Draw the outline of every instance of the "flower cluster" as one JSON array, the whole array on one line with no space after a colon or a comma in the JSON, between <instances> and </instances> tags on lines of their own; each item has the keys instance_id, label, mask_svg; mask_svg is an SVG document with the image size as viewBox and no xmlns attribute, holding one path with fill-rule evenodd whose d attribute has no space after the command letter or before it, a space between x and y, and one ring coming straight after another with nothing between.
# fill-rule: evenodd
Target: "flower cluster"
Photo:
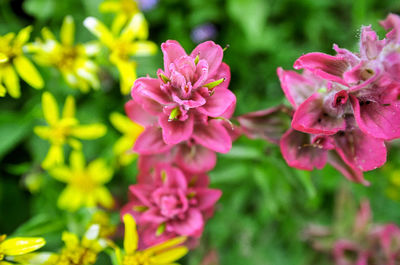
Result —
<instances>
[{"instance_id":1,"label":"flower cluster","mask_svg":"<svg viewBox=\"0 0 400 265\"><path fill-rule=\"evenodd\" d=\"M233 126L228 119L232 116L236 102L236 97L228 88L230 77L230 68L222 61L223 49L211 41L200 44L188 55L178 42L169 40L161 45L164 57L164 70L158 69L157 78L146 77L137 79L132 89L132 100L126 104L125 109L130 118L145 128L132 149L139 154L139 166L140 172L138 184L131 186L131 202L125 207L123 212L130 212L136 217L139 225L147 228L143 233L145 245L158 242L177 235L184 236L199 237L202 232L205 220L209 217L215 203L221 195L220 191L208 189L208 179L206 172L212 169L216 162L216 152L225 153L230 150L235 133Z\"/></svg>"},{"instance_id":2,"label":"flower cluster","mask_svg":"<svg viewBox=\"0 0 400 265\"><path fill-rule=\"evenodd\" d=\"M327 252L333 257L336 265L360 265L375 264L388 265L397 264L400 260L400 228L394 224L376 224L372 222L371 213L369 202L366 200L361 203L361 207L354 219L353 227L349 229L344 229L342 235L336 235L334 231L339 231L339 229L331 229L327 227L311 226L305 233L315 249L320 251Z\"/></svg>"}]
</instances>

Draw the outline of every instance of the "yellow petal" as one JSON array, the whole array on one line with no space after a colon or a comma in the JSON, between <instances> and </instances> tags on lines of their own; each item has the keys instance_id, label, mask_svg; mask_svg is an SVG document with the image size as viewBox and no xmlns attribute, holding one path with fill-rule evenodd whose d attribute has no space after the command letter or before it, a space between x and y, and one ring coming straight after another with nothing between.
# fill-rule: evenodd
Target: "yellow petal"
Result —
<instances>
[{"instance_id":1,"label":"yellow petal","mask_svg":"<svg viewBox=\"0 0 400 265\"><path fill-rule=\"evenodd\" d=\"M85 27L97 37L98 37L100 41L111 49L113 48L114 42L114 38L111 33L104 24L95 18L93 17L88 17L83 22Z\"/></svg>"},{"instance_id":2,"label":"yellow petal","mask_svg":"<svg viewBox=\"0 0 400 265\"><path fill-rule=\"evenodd\" d=\"M44 246L46 242L43 238L30 238L16 237L18 238L14 238L8 239L1 243L0 246L1 252L5 254L6 255L14 256L15 255L20 255L28 253L36 250Z\"/></svg>"},{"instance_id":3,"label":"yellow petal","mask_svg":"<svg viewBox=\"0 0 400 265\"><path fill-rule=\"evenodd\" d=\"M28 26L19 31L19 32L16 37L14 41L15 44L18 45L22 46L24 44L29 40L30 34L32 32L33 28L33 26Z\"/></svg>"},{"instance_id":4,"label":"yellow petal","mask_svg":"<svg viewBox=\"0 0 400 265\"><path fill-rule=\"evenodd\" d=\"M120 164L120 165L125 166L129 165L130 164L136 159L138 155L134 153L133 154L125 153L120 155L118 160Z\"/></svg>"},{"instance_id":5,"label":"yellow petal","mask_svg":"<svg viewBox=\"0 0 400 265\"><path fill-rule=\"evenodd\" d=\"M113 126L119 131L125 133L123 132L128 132L131 127L131 125L134 123L127 117L117 112L113 112L110 116L110 120Z\"/></svg>"},{"instance_id":6,"label":"yellow petal","mask_svg":"<svg viewBox=\"0 0 400 265\"><path fill-rule=\"evenodd\" d=\"M58 255L54 253L46 252L38 252L40 253L35 253L25 254L20 256L16 256L11 259L18 264L25 265L45 265L56 264L56 263L58 259ZM0 265L2 265L1 261Z\"/></svg>"},{"instance_id":7,"label":"yellow petal","mask_svg":"<svg viewBox=\"0 0 400 265\"><path fill-rule=\"evenodd\" d=\"M82 148L82 144L79 140L71 138L70 137L67 141L70 146L75 150L81 150Z\"/></svg>"},{"instance_id":8,"label":"yellow petal","mask_svg":"<svg viewBox=\"0 0 400 265\"><path fill-rule=\"evenodd\" d=\"M116 65L119 71L120 75L121 82L120 83L121 93L125 95L129 94L132 87L135 81L137 76L136 73L136 65L134 62L130 62L122 60L112 60Z\"/></svg>"},{"instance_id":9,"label":"yellow petal","mask_svg":"<svg viewBox=\"0 0 400 265\"><path fill-rule=\"evenodd\" d=\"M100 12L116 12L121 11L121 7L122 7L120 2L118 1L105 1L99 5L99 8Z\"/></svg>"},{"instance_id":10,"label":"yellow petal","mask_svg":"<svg viewBox=\"0 0 400 265\"><path fill-rule=\"evenodd\" d=\"M137 250L138 244L138 236L136 228L136 223L133 217L129 214L125 214L123 217L123 221L125 226L124 243L124 248L127 255L133 254Z\"/></svg>"},{"instance_id":11,"label":"yellow petal","mask_svg":"<svg viewBox=\"0 0 400 265\"><path fill-rule=\"evenodd\" d=\"M59 120L59 114L58 105L55 99L52 94L48 92L44 92L42 96L42 104L43 114L46 121L51 125L55 125Z\"/></svg>"},{"instance_id":12,"label":"yellow petal","mask_svg":"<svg viewBox=\"0 0 400 265\"><path fill-rule=\"evenodd\" d=\"M34 127L34 133L38 135L41 138L45 139L49 139L49 138L51 135L52 131L49 127L45 126L38 126Z\"/></svg>"},{"instance_id":13,"label":"yellow petal","mask_svg":"<svg viewBox=\"0 0 400 265\"><path fill-rule=\"evenodd\" d=\"M0 63L4 63L8 61L9 59L6 54L0 52Z\"/></svg>"},{"instance_id":14,"label":"yellow petal","mask_svg":"<svg viewBox=\"0 0 400 265\"><path fill-rule=\"evenodd\" d=\"M97 123L95 124L85 125L81 125L73 127L71 130L71 135L81 139L95 139L101 137L105 134L107 129L106 128L103 124Z\"/></svg>"},{"instance_id":15,"label":"yellow petal","mask_svg":"<svg viewBox=\"0 0 400 265\"><path fill-rule=\"evenodd\" d=\"M0 85L0 97L4 97L6 93L6 89L1 83Z\"/></svg>"},{"instance_id":16,"label":"yellow petal","mask_svg":"<svg viewBox=\"0 0 400 265\"><path fill-rule=\"evenodd\" d=\"M78 190L69 186L63 190L58 199L58 207L61 209L65 209L72 212L77 210L82 206L83 198L82 193Z\"/></svg>"},{"instance_id":17,"label":"yellow petal","mask_svg":"<svg viewBox=\"0 0 400 265\"><path fill-rule=\"evenodd\" d=\"M116 141L113 147L113 152L118 155L120 155L124 154L128 151L132 149L134 144L134 139L128 138L130 137L123 136Z\"/></svg>"},{"instance_id":18,"label":"yellow petal","mask_svg":"<svg viewBox=\"0 0 400 265\"><path fill-rule=\"evenodd\" d=\"M71 180L72 176L72 173L68 167L64 166L60 166L58 167L52 168L49 173L55 179L59 181L67 183Z\"/></svg>"},{"instance_id":19,"label":"yellow petal","mask_svg":"<svg viewBox=\"0 0 400 265\"><path fill-rule=\"evenodd\" d=\"M74 118L75 114L75 101L73 97L69 95L65 101L65 102L62 115L63 118Z\"/></svg>"},{"instance_id":20,"label":"yellow petal","mask_svg":"<svg viewBox=\"0 0 400 265\"><path fill-rule=\"evenodd\" d=\"M157 254L151 258L155 264L167 264L178 260L184 256L188 253L188 251L187 247L182 246L178 246L180 247L173 248L159 254Z\"/></svg>"},{"instance_id":21,"label":"yellow petal","mask_svg":"<svg viewBox=\"0 0 400 265\"><path fill-rule=\"evenodd\" d=\"M100 87L100 83L96 75L97 74L92 73L86 69L82 67L78 69L77 70L77 75L84 80L90 83L90 85L94 88L98 88Z\"/></svg>"},{"instance_id":22,"label":"yellow petal","mask_svg":"<svg viewBox=\"0 0 400 265\"><path fill-rule=\"evenodd\" d=\"M101 47L100 43L96 41L91 41L93 42L89 42L82 45L85 55L89 56L93 56L99 53L101 49Z\"/></svg>"},{"instance_id":23,"label":"yellow petal","mask_svg":"<svg viewBox=\"0 0 400 265\"><path fill-rule=\"evenodd\" d=\"M156 245L147 249L144 251L154 253L163 251L170 248L175 247L185 242L187 238L185 237L177 237L172 239L171 239L164 242Z\"/></svg>"},{"instance_id":24,"label":"yellow petal","mask_svg":"<svg viewBox=\"0 0 400 265\"><path fill-rule=\"evenodd\" d=\"M152 55L156 53L158 49L157 45L153 42L149 41L139 41L132 43L130 46L130 54L132 55L139 56L143 56Z\"/></svg>"},{"instance_id":25,"label":"yellow petal","mask_svg":"<svg viewBox=\"0 0 400 265\"><path fill-rule=\"evenodd\" d=\"M110 192L104 187L100 187L96 189L95 194L96 198L100 205L106 208L110 209L114 205L114 201L112 196Z\"/></svg>"},{"instance_id":26,"label":"yellow petal","mask_svg":"<svg viewBox=\"0 0 400 265\"><path fill-rule=\"evenodd\" d=\"M84 170L86 162L82 152L80 151L75 151L75 150L71 152L70 159L70 165L74 172L79 172Z\"/></svg>"},{"instance_id":27,"label":"yellow petal","mask_svg":"<svg viewBox=\"0 0 400 265\"><path fill-rule=\"evenodd\" d=\"M18 56L13 59L14 64L18 73L24 81L28 83L31 86L37 89L39 89L43 88L44 84L44 82L41 76L38 71L32 63L24 56Z\"/></svg>"},{"instance_id":28,"label":"yellow petal","mask_svg":"<svg viewBox=\"0 0 400 265\"><path fill-rule=\"evenodd\" d=\"M124 29L121 34L120 39L126 41L131 41L135 38L140 39L147 39L148 35L148 28L147 23L142 13L136 13L132 18L129 22L129 23Z\"/></svg>"},{"instance_id":29,"label":"yellow petal","mask_svg":"<svg viewBox=\"0 0 400 265\"><path fill-rule=\"evenodd\" d=\"M49 41L49 40L53 41L57 40L56 39L54 35L48 28L44 27L41 31L43 37L45 41Z\"/></svg>"},{"instance_id":30,"label":"yellow petal","mask_svg":"<svg viewBox=\"0 0 400 265\"><path fill-rule=\"evenodd\" d=\"M64 162L64 155L62 146L58 145L51 145L49 150L43 162L42 161L42 166L44 169L48 169L54 166L63 164Z\"/></svg>"},{"instance_id":31,"label":"yellow petal","mask_svg":"<svg viewBox=\"0 0 400 265\"><path fill-rule=\"evenodd\" d=\"M8 93L14 98L19 98L20 96L20 88L19 79L15 71L12 67L13 66L9 65L3 68L3 78L4 84L7 89Z\"/></svg>"},{"instance_id":32,"label":"yellow petal","mask_svg":"<svg viewBox=\"0 0 400 265\"><path fill-rule=\"evenodd\" d=\"M93 180L97 183L102 184L106 183L110 181L113 175L113 171L108 167L103 159L97 159L89 163L88 167L88 171Z\"/></svg>"},{"instance_id":33,"label":"yellow petal","mask_svg":"<svg viewBox=\"0 0 400 265\"><path fill-rule=\"evenodd\" d=\"M129 17L126 16L125 13L121 12L122 13L117 13L117 15L113 21L111 29L112 33L116 36L120 33L122 28L126 23L128 21Z\"/></svg>"},{"instance_id":34,"label":"yellow petal","mask_svg":"<svg viewBox=\"0 0 400 265\"><path fill-rule=\"evenodd\" d=\"M79 245L79 238L74 234L70 232L66 231L62 233L62 239L64 242L67 248L68 248L72 249Z\"/></svg>"},{"instance_id":35,"label":"yellow petal","mask_svg":"<svg viewBox=\"0 0 400 265\"><path fill-rule=\"evenodd\" d=\"M74 43L75 25L72 16L66 16L61 27L60 37L63 44L69 46L73 44Z\"/></svg>"}]
</instances>

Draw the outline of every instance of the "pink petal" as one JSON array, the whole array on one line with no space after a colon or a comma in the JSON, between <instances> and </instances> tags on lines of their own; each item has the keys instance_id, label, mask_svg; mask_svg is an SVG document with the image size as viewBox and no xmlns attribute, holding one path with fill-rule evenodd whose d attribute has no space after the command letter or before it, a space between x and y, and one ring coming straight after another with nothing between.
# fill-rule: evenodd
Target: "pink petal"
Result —
<instances>
[{"instance_id":1,"label":"pink petal","mask_svg":"<svg viewBox=\"0 0 400 265\"><path fill-rule=\"evenodd\" d=\"M157 175L164 184L165 187L181 189L182 190L186 190L188 185L184 174L183 174L181 170L168 164L160 164L162 165L157 165L156 168ZM165 179L162 178L165 176Z\"/></svg>"},{"instance_id":2,"label":"pink petal","mask_svg":"<svg viewBox=\"0 0 400 265\"><path fill-rule=\"evenodd\" d=\"M171 102L169 97L160 87L162 82L158 79L150 78L140 78L135 81L131 94L133 99L137 102L147 111L154 115L156 115L162 111L162 106Z\"/></svg>"},{"instance_id":3,"label":"pink petal","mask_svg":"<svg viewBox=\"0 0 400 265\"><path fill-rule=\"evenodd\" d=\"M137 139L133 148L134 151L144 155L161 153L166 151L172 147L168 145L163 141L162 135L162 131L161 128L155 126L151 126L146 128L145 129L142 133L141 133Z\"/></svg>"},{"instance_id":4,"label":"pink petal","mask_svg":"<svg viewBox=\"0 0 400 265\"><path fill-rule=\"evenodd\" d=\"M157 117L152 115L143 109L140 104L133 100L129 100L125 105L125 111L128 117L133 121L143 126L150 126L154 125L157 121Z\"/></svg>"},{"instance_id":5,"label":"pink petal","mask_svg":"<svg viewBox=\"0 0 400 265\"><path fill-rule=\"evenodd\" d=\"M216 88L223 89L228 89L229 83L230 85L231 76L230 67L225 63L221 63L220 67L217 70L214 74L213 76L209 74L208 75L209 80L211 77L215 82L215 80L219 80L223 78L224 80L221 84L216 87ZM208 84L208 81L207 82Z\"/></svg>"},{"instance_id":6,"label":"pink petal","mask_svg":"<svg viewBox=\"0 0 400 265\"><path fill-rule=\"evenodd\" d=\"M189 146L185 144L181 144L179 148L176 158L175 162L184 170L191 173L195 174L200 173L207 172L211 170L215 167L216 163L216 153L200 145L195 145Z\"/></svg>"},{"instance_id":7,"label":"pink petal","mask_svg":"<svg viewBox=\"0 0 400 265\"><path fill-rule=\"evenodd\" d=\"M163 153L148 155L140 155L138 159L138 167L141 173L150 173L150 171L154 168L156 164L163 163L172 163L174 159L174 153L175 155L174 148L175 150L174 146L173 148ZM141 176L142 174L138 175Z\"/></svg>"},{"instance_id":8,"label":"pink petal","mask_svg":"<svg viewBox=\"0 0 400 265\"><path fill-rule=\"evenodd\" d=\"M375 101L369 100L361 101L354 96L352 94L350 98L353 107L354 113L355 118L358 125L362 131L376 138L387 140L391 140L400 137L400 104L398 101L388 102L388 104L384 104L384 102L379 102L379 99Z\"/></svg>"},{"instance_id":9,"label":"pink petal","mask_svg":"<svg viewBox=\"0 0 400 265\"><path fill-rule=\"evenodd\" d=\"M206 99L206 103L197 109L201 113L211 117L220 117L231 105L236 103L236 98L235 96L230 90L226 89L218 89L218 86L215 90L214 94Z\"/></svg>"},{"instance_id":10,"label":"pink petal","mask_svg":"<svg viewBox=\"0 0 400 265\"><path fill-rule=\"evenodd\" d=\"M197 205L196 207L201 211L206 210L209 208L213 207L222 195L222 191L220 190L204 188L196 188L195 191L196 195L195 197L197 201Z\"/></svg>"},{"instance_id":11,"label":"pink petal","mask_svg":"<svg viewBox=\"0 0 400 265\"><path fill-rule=\"evenodd\" d=\"M385 42L384 40L379 40L379 39L375 31L372 30L371 26L363 26L361 30L360 52L361 58L373 60L374 59L379 55L382 50L384 46Z\"/></svg>"},{"instance_id":12,"label":"pink petal","mask_svg":"<svg viewBox=\"0 0 400 265\"><path fill-rule=\"evenodd\" d=\"M162 128L162 138L166 143L171 145L176 144L189 139L193 132L193 125L194 121L193 117L189 116L186 120L182 121L178 120L174 120L170 121L167 115L159 115L159 123Z\"/></svg>"},{"instance_id":13,"label":"pink petal","mask_svg":"<svg viewBox=\"0 0 400 265\"><path fill-rule=\"evenodd\" d=\"M203 59L197 63L196 70L195 75L196 73L197 79L193 85L193 89L196 89L206 83L207 78L209 78L208 71L209 67L207 61Z\"/></svg>"},{"instance_id":14,"label":"pink petal","mask_svg":"<svg viewBox=\"0 0 400 265\"><path fill-rule=\"evenodd\" d=\"M198 55L200 59L205 59L208 63L208 75L211 76L217 71L220 66L222 62L223 55L223 51L221 47L213 42L214 41L207 41L200 44L192 51L191 56L194 58Z\"/></svg>"},{"instance_id":15,"label":"pink petal","mask_svg":"<svg viewBox=\"0 0 400 265\"><path fill-rule=\"evenodd\" d=\"M225 153L229 152L232 146L232 142L230 136L226 130L223 125L220 124L220 121L212 119L206 124L201 124L195 125L195 128L193 132L193 137L197 143L205 147L220 153Z\"/></svg>"},{"instance_id":16,"label":"pink petal","mask_svg":"<svg viewBox=\"0 0 400 265\"><path fill-rule=\"evenodd\" d=\"M368 186L369 182L364 179L363 174L363 173L359 168L352 164L347 164L338 154L335 150L332 150L328 152L328 163L330 164L346 177L348 179L351 181L362 183L364 185Z\"/></svg>"},{"instance_id":17,"label":"pink petal","mask_svg":"<svg viewBox=\"0 0 400 265\"><path fill-rule=\"evenodd\" d=\"M166 42L161 44L161 49L163 53L164 65L164 70L167 75L170 75L169 68L170 64L172 63L177 59L183 56L187 55L185 51L177 41L173 40L167 40Z\"/></svg>"},{"instance_id":18,"label":"pink petal","mask_svg":"<svg viewBox=\"0 0 400 265\"><path fill-rule=\"evenodd\" d=\"M377 139L366 134L357 128L353 129L353 130L339 133L334 136L335 141L336 149L338 153L347 164L353 165L357 167L363 171L367 171L375 169L383 165L386 161L386 147L383 140Z\"/></svg>"},{"instance_id":19,"label":"pink petal","mask_svg":"<svg viewBox=\"0 0 400 265\"><path fill-rule=\"evenodd\" d=\"M391 31L386 34L386 38L392 40L394 40L398 45L400 42L400 17L395 14L392 14L392 13L388 15L385 20L381 21L380 23L386 31L391 29Z\"/></svg>"},{"instance_id":20,"label":"pink petal","mask_svg":"<svg viewBox=\"0 0 400 265\"><path fill-rule=\"evenodd\" d=\"M198 231L202 231L204 224L203 218L201 213L199 210L195 209L189 209L184 219L171 222L166 226L171 226L171 230L180 235L185 236L194 236L198 234Z\"/></svg>"},{"instance_id":21,"label":"pink petal","mask_svg":"<svg viewBox=\"0 0 400 265\"><path fill-rule=\"evenodd\" d=\"M168 220L163 216L160 213L158 208L150 208L143 213L140 220L143 223L147 223L156 224L158 225L163 223Z\"/></svg>"},{"instance_id":22,"label":"pink petal","mask_svg":"<svg viewBox=\"0 0 400 265\"><path fill-rule=\"evenodd\" d=\"M151 194L154 189L152 186L144 184L137 184L133 185L130 185L129 188L130 193L140 201L142 205L144 205L148 207L151 207L152 204L150 200L151 196Z\"/></svg>"},{"instance_id":23,"label":"pink petal","mask_svg":"<svg viewBox=\"0 0 400 265\"><path fill-rule=\"evenodd\" d=\"M280 146L282 154L289 166L305 170L311 170L315 167L316 168L321 169L325 166L327 158L327 150L311 145L310 139L310 135L291 129L289 129L282 137L280 141Z\"/></svg>"},{"instance_id":24,"label":"pink petal","mask_svg":"<svg viewBox=\"0 0 400 265\"><path fill-rule=\"evenodd\" d=\"M346 125L344 118L340 117L330 116L324 109L324 102L322 98L319 93L315 93L305 101L301 104L294 114L292 122L292 127L297 130L307 133L316 134L323 134L330 135L334 134L339 131L345 129Z\"/></svg>"},{"instance_id":25,"label":"pink petal","mask_svg":"<svg viewBox=\"0 0 400 265\"><path fill-rule=\"evenodd\" d=\"M322 53L314 52L310 53L304 55L297 59L294 65L294 69L305 69L309 70L318 76L327 80L337 82L344 85L348 85L342 79L343 74L347 69L349 65L346 59L342 57L338 56L333 56Z\"/></svg>"},{"instance_id":26,"label":"pink petal","mask_svg":"<svg viewBox=\"0 0 400 265\"><path fill-rule=\"evenodd\" d=\"M290 126L291 113L292 111L283 105L276 107L245 114L238 117L237 118L243 131L246 135L248 137L252 139L257 139L259 138L264 139L273 143L279 144L280 139Z\"/></svg>"}]
</instances>

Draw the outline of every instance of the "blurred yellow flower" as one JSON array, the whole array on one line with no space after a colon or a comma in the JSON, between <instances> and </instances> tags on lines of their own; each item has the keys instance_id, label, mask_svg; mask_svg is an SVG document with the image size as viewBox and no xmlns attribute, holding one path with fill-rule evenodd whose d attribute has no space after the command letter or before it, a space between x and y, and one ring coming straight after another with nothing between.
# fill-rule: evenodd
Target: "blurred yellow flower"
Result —
<instances>
[{"instance_id":1,"label":"blurred yellow flower","mask_svg":"<svg viewBox=\"0 0 400 265\"><path fill-rule=\"evenodd\" d=\"M134 123L127 117L119 113L115 112L110 115L110 120L113 126L119 131L123 134L116 142L113 147L113 152L117 155L119 164L124 166L129 164L138 156L131 151L136 140L139 135L143 132L144 128L138 124Z\"/></svg>"},{"instance_id":2,"label":"blurred yellow flower","mask_svg":"<svg viewBox=\"0 0 400 265\"><path fill-rule=\"evenodd\" d=\"M91 225L81 240L79 240L78 236L69 232L64 232L62 235L62 240L64 241L65 245L59 253L42 252L23 255L13 260L19 263L17 264L26 265L90 265L95 263L98 255L107 245L106 240L99 237L99 225Z\"/></svg>"},{"instance_id":3,"label":"blurred yellow flower","mask_svg":"<svg viewBox=\"0 0 400 265\"><path fill-rule=\"evenodd\" d=\"M110 237L114 235L116 231L116 225L114 225L111 221L110 216L106 212L101 210L97 210L93 215L91 220L89 226L95 224L99 225L100 229L100 237L102 238L106 238Z\"/></svg>"},{"instance_id":4,"label":"blurred yellow flower","mask_svg":"<svg viewBox=\"0 0 400 265\"><path fill-rule=\"evenodd\" d=\"M125 225L124 246L124 254L119 248L114 245L117 263L121 265L140 265L144 264L149 265L177 265L176 261L183 257L189 250L184 246L179 246L187 239L184 237L179 237L171 239L141 251L137 251L138 245L138 236L136 228L136 223L134 219L131 215L127 214L122 217Z\"/></svg>"},{"instance_id":5,"label":"blurred yellow flower","mask_svg":"<svg viewBox=\"0 0 400 265\"><path fill-rule=\"evenodd\" d=\"M42 94L42 106L44 117L49 126L36 126L33 131L40 137L49 141L51 145L46 157L41 166L46 169L58 164L62 164L64 160L63 144L67 143L75 149L81 149L81 143L75 138L84 139L95 139L103 136L106 132L106 127L102 124L97 123L88 125L80 125L78 120L75 117L75 102L72 96L67 96L61 118L60 116L57 103L54 97L48 91Z\"/></svg>"},{"instance_id":6,"label":"blurred yellow flower","mask_svg":"<svg viewBox=\"0 0 400 265\"><path fill-rule=\"evenodd\" d=\"M28 41L32 30L32 26L28 26L23 29L16 35L13 33L9 33L3 36L0 36L0 96L4 96L7 91L12 98L19 98L21 94L20 89L19 76L31 86L37 89L41 89L44 85L44 81L35 67L23 54L23 46Z\"/></svg>"},{"instance_id":7,"label":"blurred yellow flower","mask_svg":"<svg viewBox=\"0 0 400 265\"><path fill-rule=\"evenodd\" d=\"M70 167L63 165L52 168L49 173L56 179L60 181L69 184L60 195L58 201L58 205L61 209L65 209L71 211L77 211L81 206L92 207L98 206L98 204L106 208L111 208L114 203L113 197L104 185L110 181L113 175L113 170L107 166L105 161L102 159L97 159L89 163L87 167L85 167L85 159L81 151L74 151L71 152L70 159Z\"/></svg>"},{"instance_id":8,"label":"blurred yellow flower","mask_svg":"<svg viewBox=\"0 0 400 265\"><path fill-rule=\"evenodd\" d=\"M95 55L100 51L100 46L98 42L91 42L84 44L80 44L74 45L74 40L75 26L73 18L71 16L67 16L62 23L60 36L61 42L58 41L49 29L43 27L42 31L43 41L39 39L34 42L26 45L26 50L30 52L34 53L34 58L37 63L44 66L52 66L57 68L61 73L68 85L74 88L78 88L83 92L88 92L92 86L95 90L101 86L97 75L98 67L92 58Z\"/></svg>"},{"instance_id":9,"label":"blurred yellow flower","mask_svg":"<svg viewBox=\"0 0 400 265\"><path fill-rule=\"evenodd\" d=\"M107 0L100 4L99 8L101 12L107 13L108 12L117 14L113 22L112 27L112 32L117 34L121 29L123 25L124 25L136 14L140 12L137 2L134 0Z\"/></svg>"},{"instance_id":10,"label":"blurred yellow flower","mask_svg":"<svg viewBox=\"0 0 400 265\"><path fill-rule=\"evenodd\" d=\"M29 253L34 251L40 248L45 245L46 241L42 238L18 237L14 238L6 239L6 235L0 235L0 265L11 265L14 258L13 256L17 256Z\"/></svg>"},{"instance_id":11,"label":"blurred yellow flower","mask_svg":"<svg viewBox=\"0 0 400 265\"><path fill-rule=\"evenodd\" d=\"M131 58L131 56L144 56L156 53L157 47L152 41L145 41L148 37L148 25L142 13L136 13L120 33L113 33L100 21L93 17L89 17L84 20L84 24L88 30L98 37L101 42L102 43L109 48L110 52L109 58L111 63L113 63L118 69L121 81L120 84L122 94L128 94L136 78L136 63Z\"/></svg>"}]
</instances>

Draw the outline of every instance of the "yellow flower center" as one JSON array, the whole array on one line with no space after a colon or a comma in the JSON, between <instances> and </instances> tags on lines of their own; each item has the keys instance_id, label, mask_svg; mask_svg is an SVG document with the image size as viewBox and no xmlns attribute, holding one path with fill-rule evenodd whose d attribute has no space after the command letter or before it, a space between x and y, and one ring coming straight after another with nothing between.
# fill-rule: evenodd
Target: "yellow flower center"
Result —
<instances>
[{"instance_id":1,"label":"yellow flower center","mask_svg":"<svg viewBox=\"0 0 400 265\"><path fill-rule=\"evenodd\" d=\"M0 61L0 67L3 65L5 65L13 60L13 58L21 54L22 54L22 47L18 45L11 46L10 42L12 41L0 37L0 53L4 54L8 59L8 60L1 63Z\"/></svg>"},{"instance_id":2,"label":"yellow flower center","mask_svg":"<svg viewBox=\"0 0 400 265\"><path fill-rule=\"evenodd\" d=\"M97 187L97 183L94 182L90 175L84 172L78 174L72 179L70 184L85 193L89 193L93 191Z\"/></svg>"},{"instance_id":3,"label":"yellow flower center","mask_svg":"<svg viewBox=\"0 0 400 265\"><path fill-rule=\"evenodd\" d=\"M78 58L78 47L72 46L62 46L61 49L60 53L60 57L57 63L56 64L57 67L61 69L72 69L75 67L76 61Z\"/></svg>"},{"instance_id":4,"label":"yellow flower center","mask_svg":"<svg viewBox=\"0 0 400 265\"><path fill-rule=\"evenodd\" d=\"M120 59L123 60L128 60L129 58L129 52L130 54L129 47L130 43L126 42L127 41L118 40L116 43L114 50L111 52Z\"/></svg>"},{"instance_id":5,"label":"yellow flower center","mask_svg":"<svg viewBox=\"0 0 400 265\"><path fill-rule=\"evenodd\" d=\"M125 255L123 259L122 265L150 265L152 264L150 255L148 253L144 252L136 252L136 253L129 255Z\"/></svg>"},{"instance_id":6,"label":"yellow flower center","mask_svg":"<svg viewBox=\"0 0 400 265\"><path fill-rule=\"evenodd\" d=\"M91 249L82 247L83 246L75 246L77 247L69 248L64 248L61 253L56 265L86 265L93 264L96 262L97 258L97 252Z\"/></svg>"}]
</instances>

